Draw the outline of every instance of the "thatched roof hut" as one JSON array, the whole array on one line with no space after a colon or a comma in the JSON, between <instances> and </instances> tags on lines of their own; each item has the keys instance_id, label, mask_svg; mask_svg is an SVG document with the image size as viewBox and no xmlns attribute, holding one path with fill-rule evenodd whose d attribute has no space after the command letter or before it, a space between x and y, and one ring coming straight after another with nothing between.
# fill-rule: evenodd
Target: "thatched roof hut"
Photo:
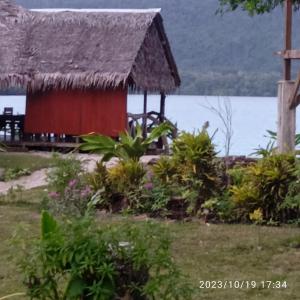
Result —
<instances>
[{"instance_id":1,"label":"thatched roof hut","mask_svg":"<svg viewBox=\"0 0 300 300\"><path fill-rule=\"evenodd\" d=\"M115 137L128 126L127 104L128 88L144 91L144 115L147 111L147 91L161 92L161 105L159 120L164 120L165 94L175 89L180 85L180 79L163 26L163 22L159 10L101 10L91 11L63 10L47 11L27 10L8 0L0 0L0 88L20 87L27 91L25 126L25 133L48 136L53 134L65 136L70 135L78 135L89 132L97 132ZM147 120L143 117L144 126Z\"/></svg>"},{"instance_id":2,"label":"thatched roof hut","mask_svg":"<svg viewBox=\"0 0 300 300\"><path fill-rule=\"evenodd\" d=\"M177 70L164 29L162 19L158 10L98 10L94 12L66 11L29 11L8 0L0 0L0 88L6 88L18 86L27 89L32 92L53 89L107 89L131 86L136 89L149 91L170 92L180 85L180 80Z\"/></svg>"}]
</instances>

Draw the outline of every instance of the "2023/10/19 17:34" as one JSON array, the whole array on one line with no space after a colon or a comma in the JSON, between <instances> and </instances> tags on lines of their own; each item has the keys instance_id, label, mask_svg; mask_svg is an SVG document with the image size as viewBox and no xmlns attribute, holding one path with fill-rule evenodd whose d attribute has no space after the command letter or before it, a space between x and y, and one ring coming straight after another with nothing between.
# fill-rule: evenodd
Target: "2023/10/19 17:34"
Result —
<instances>
[{"instance_id":1,"label":"2023/10/19 17:34","mask_svg":"<svg viewBox=\"0 0 300 300\"><path fill-rule=\"evenodd\" d=\"M200 281L199 282L199 288L202 289L252 289L256 288L263 289L284 289L288 288L288 286L287 281L277 281L265 280L261 281L249 280L208 280L204 281L202 280Z\"/></svg>"}]
</instances>

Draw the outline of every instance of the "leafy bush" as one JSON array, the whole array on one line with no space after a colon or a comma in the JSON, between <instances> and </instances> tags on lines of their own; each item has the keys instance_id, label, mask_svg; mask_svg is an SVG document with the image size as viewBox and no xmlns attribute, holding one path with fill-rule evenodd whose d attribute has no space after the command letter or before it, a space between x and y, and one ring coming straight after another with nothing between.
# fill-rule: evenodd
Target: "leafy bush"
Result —
<instances>
[{"instance_id":1,"label":"leafy bush","mask_svg":"<svg viewBox=\"0 0 300 300\"><path fill-rule=\"evenodd\" d=\"M237 214L237 219L249 220L249 214L260 208L263 215L263 219L267 221L272 220L277 221L281 219L281 207L289 191L289 187L296 179L296 164L295 157L290 155L283 154L279 155L273 155L265 157L255 163L243 169L244 175L231 186L231 200L235 206Z\"/></svg>"},{"instance_id":2,"label":"leafy bush","mask_svg":"<svg viewBox=\"0 0 300 300\"><path fill-rule=\"evenodd\" d=\"M68 185L71 180L76 179L80 176L83 170L80 161L76 159L72 156L65 157L61 157L58 155L53 155L53 168L47 173L48 177L47 179L49 183L51 189L58 193L63 194L65 189Z\"/></svg>"},{"instance_id":3,"label":"leafy bush","mask_svg":"<svg viewBox=\"0 0 300 300\"><path fill-rule=\"evenodd\" d=\"M32 299L113 299L191 299L192 289L185 283L185 279L179 271L171 258L170 251L171 239L164 228L155 223L147 223L139 226L132 223L124 225L99 226L90 219L86 218L69 221L63 224L59 224L47 212L43 212L42 219L42 233L40 239L30 244L20 264L28 295Z\"/></svg>"},{"instance_id":4,"label":"leafy bush","mask_svg":"<svg viewBox=\"0 0 300 300\"><path fill-rule=\"evenodd\" d=\"M92 205L91 201L93 196L93 193L82 167L82 162L72 156L62 157L58 155L53 155L53 168L48 173L48 180L50 189L50 193L43 200L43 207L48 209L56 215L75 216L83 216Z\"/></svg>"},{"instance_id":5,"label":"leafy bush","mask_svg":"<svg viewBox=\"0 0 300 300\"><path fill-rule=\"evenodd\" d=\"M55 215L78 216L84 216L91 205L91 201L92 199L93 193L89 185L85 183L82 179L72 179L62 193L54 192L50 192L48 196L48 207Z\"/></svg>"},{"instance_id":6,"label":"leafy bush","mask_svg":"<svg viewBox=\"0 0 300 300\"><path fill-rule=\"evenodd\" d=\"M141 163L137 161L133 160L129 160L127 161L122 161L118 164L112 168L108 169L108 179L111 184L111 188L117 192L120 193L126 194L128 191L133 190L138 186L142 184L146 172Z\"/></svg>"},{"instance_id":7,"label":"leafy bush","mask_svg":"<svg viewBox=\"0 0 300 300\"><path fill-rule=\"evenodd\" d=\"M289 185L288 193L286 197L281 206L282 209L287 211L287 219L288 217L290 222L296 221L297 223L300 218L300 163L298 160L297 162L295 175L298 178Z\"/></svg>"},{"instance_id":8,"label":"leafy bush","mask_svg":"<svg viewBox=\"0 0 300 300\"><path fill-rule=\"evenodd\" d=\"M140 212L144 210L143 192L144 188L144 183L146 179L146 171L143 166L139 161L129 159L125 161L121 161L115 166L107 170L103 163L98 163L95 172L89 176L89 182L96 194L98 204L102 208L108 209L111 211L117 211L125 209L135 212Z\"/></svg>"},{"instance_id":9,"label":"leafy bush","mask_svg":"<svg viewBox=\"0 0 300 300\"><path fill-rule=\"evenodd\" d=\"M14 168L8 168L4 173L4 181L7 181L14 180L22 176L26 176L31 174L31 171L27 168L21 168L18 167Z\"/></svg>"},{"instance_id":10,"label":"leafy bush","mask_svg":"<svg viewBox=\"0 0 300 300\"><path fill-rule=\"evenodd\" d=\"M144 155L151 144L159 138L171 132L173 128L169 123L165 122L152 129L152 130L146 139L143 137L141 125L136 127L136 132L133 138L127 131L125 133L121 133L119 137L119 141L116 141L109 137L101 135L85 135L81 137L84 142L80 147L81 150L103 154L102 161L108 161L113 157L117 157L123 160L133 159L134 160L139 160L140 157Z\"/></svg>"},{"instance_id":11,"label":"leafy bush","mask_svg":"<svg viewBox=\"0 0 300 300\"><path fill-rule=\"evenodd\" d=\"M168 190L168 194L170 195L170 200L173 198L181 198L189 203L189 213L196 213L200 208L202 203L218 194L220 180L218 172L218 163L216 158L216 154L213 143L206 130L201 131L193 134L184 132L179 135L174 141L172 146L173 156L169 158L163 157L152 167L154 177L161 186L160 189Z\"/></svg>"},{"instance_id":12,"label":"leafy bush","mask_svg":"<svg viewBox=\"0 0 300 300\"><path fill-rule=\"evenodd\" d=\"M230 199L230 194L227 189L225 191L216 197L210 199L204 202L205 203L201 206L202 210L202 214L204 215L206 221L213 222L227 222L231 223L236 221L236 218L234 212L234 205Z\"/></svg>"},{"instance_id":13,"label":"leafy bush","mask_svg":"<svg viewBox=\"0 0 300 300\"><path fill-rule=\"evenodd\" d=\"M219 179L216 155L212 141L206 130L203 130L197 134L183 133L175 140L172 148L173 150L173 158L180 167L181 181L191 187L195 186L198 190L199 200L201 202L213 196L216 192L218 188Z\"/></svg>"},{"instance_id":14,"label":"leafy bush","mask_svg":"<svg viewBox=\"0 0 300 300\"><path fill-rule=\"evenodd\" d=\"M162 156L152 167L153 174L163 183L166 184L170 182L179 172L179 167L174 159L170 159L172 158L166 156Z\"/></svg>"},{"instance_id":15,"label":"leafy bush","mask_svg":"<svg viewBox=\"0 0 300 300\"><path fill-rule=\"evenodd\" d=\"M144 168L141 163L135 160L129 160L127 161L122 161L114 167L108 170L108 180L111 189L114 195L119 195L124 199L122 199L126 208L135 212L137 212L143 209L142 193L143 191L143 184L145 180L145 176L146 172Z\"/></svg>"}]
</instances>

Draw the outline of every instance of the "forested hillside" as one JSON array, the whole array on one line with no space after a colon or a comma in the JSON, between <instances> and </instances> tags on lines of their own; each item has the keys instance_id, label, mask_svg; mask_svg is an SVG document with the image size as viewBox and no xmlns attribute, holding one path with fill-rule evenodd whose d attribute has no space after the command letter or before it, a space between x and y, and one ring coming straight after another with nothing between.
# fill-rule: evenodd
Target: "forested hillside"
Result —
<instances>
[{"instance_id":1,"label":"forested hillside","mask_svg":"<svg viewBox=\"0 0 300 300\"><path fill-rule=\"evenodd\" d=\"M214 14L218 7L218 0L15 0L20 4L28 8L154 8L161 7L167 31L182 80L181 94L226 95L245 95L272 96L276 94L276 83L281 77L281 60L272 54L276 51L281 50L283 42L283 21L282 12L280 8L271 14L260 16L250 17L244 12L227 13L223 16ZM298 34L295 45L300 46L300 39ZM298 16L295 22L300 23L300 19Z\"/></svg>"}]
</instances>

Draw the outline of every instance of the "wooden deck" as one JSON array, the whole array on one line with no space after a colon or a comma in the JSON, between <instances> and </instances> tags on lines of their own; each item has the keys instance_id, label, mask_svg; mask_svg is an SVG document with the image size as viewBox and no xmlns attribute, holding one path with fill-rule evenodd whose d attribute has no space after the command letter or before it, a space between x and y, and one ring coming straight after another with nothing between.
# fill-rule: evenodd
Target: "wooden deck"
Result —
<instances>
[{"instance_id":1,"label":"wooden deck","mask_svg":"<svg viewBox=\"0 0 300 300\"><path fill-rule=\"evenodd\" d=\"M63 134L43 133L28 134L24 132L24 127L25 115L0 115L0 142L8 147L12 151L19 149L21 150L32 149L66 151L78 148L80 144L80 140L79 136L75 136ZM128 126L127 130L133 135L135 134L135 129L138 123L142 125L144 138L148 135L154 127L165 121L171 123L167 118L156 112L152 111L145 114L127 114L128 120ZM168 144L167 137L159 139L154 152L157 153L164 148L168 152ZM176 125L172 124L174 129L169 138L173 139L177 134L177 130Z\"/></svg>"},{"instance_id":2,"label":"wooden deck","mask_svg":"<svg viewBox=\"0 0 300 300\"><path fill-rule=\"evenodd\" d=\"M41 142L35 141L5 141L4 144L9 147L28 148L66 148L73 149L77 148L80 144L79 143L59 142L49 142L39 141Z\"/></svg>"}]
</instances>

